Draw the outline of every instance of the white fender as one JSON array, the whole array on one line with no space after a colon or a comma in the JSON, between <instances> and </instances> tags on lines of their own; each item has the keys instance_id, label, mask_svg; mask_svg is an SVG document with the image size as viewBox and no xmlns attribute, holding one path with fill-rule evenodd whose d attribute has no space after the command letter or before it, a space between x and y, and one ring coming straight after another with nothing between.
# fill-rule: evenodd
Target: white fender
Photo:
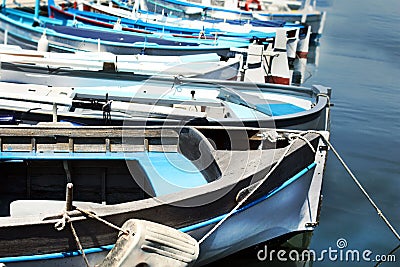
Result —
<instances>
[{"instance_id":1,"label":"white fender","mask_svg":"<svg viewBox=\"0 0 400 267\"><path fill-rule=\"evenodd\" d=\"M46 36L46 31L45 29L41 37L38 42L37 49L37 51L42 52L48 52L49 48L49 43Z\"/></svg>"},{"instance_id":2,"label":"white fender","mask_svg":"<svg viewBox=\"0 0 400 267\"><path fill-rule=\"evenodd\" d=\"M189 235L167 226L160 224L143 220L131 219L124 223L122 227L124 232L121 231L114 247L109 253L101 264L97 265L99 267L129 267L136 266L159 267L175 267L193 266L199 255L199 245L197 241Z\"/></svg>"}]
</instances>

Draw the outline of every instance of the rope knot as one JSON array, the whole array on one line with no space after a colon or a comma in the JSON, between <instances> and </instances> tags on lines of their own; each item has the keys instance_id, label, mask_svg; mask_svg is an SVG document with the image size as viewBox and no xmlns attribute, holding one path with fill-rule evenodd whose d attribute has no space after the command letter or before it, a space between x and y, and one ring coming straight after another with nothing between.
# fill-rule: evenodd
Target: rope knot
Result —
<instances>
[{"instance_id":1,"label":"rope knot","mask_svg":"<svg viewBox=\"0 0 400 267\"><path fill-rule=\"evenodd\" d=\"M62 215L62 218L58 220L54 226L57 231L62 231L65 227L66 223L70 222L70 218L67 211L64 211Z\"/></svg>"}]
</instances>

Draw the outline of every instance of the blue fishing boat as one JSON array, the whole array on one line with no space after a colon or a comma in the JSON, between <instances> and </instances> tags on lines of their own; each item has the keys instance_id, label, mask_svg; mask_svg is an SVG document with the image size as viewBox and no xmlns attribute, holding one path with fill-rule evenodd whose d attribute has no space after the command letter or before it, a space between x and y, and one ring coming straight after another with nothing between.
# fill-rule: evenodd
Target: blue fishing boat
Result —
<instances>
[{"instance_id":1,"label":"blue fishing boat","mask_svg":"<svg viewBox=\"0 0 400 267\"><path fill-rule=\"evenodd\" d=\"M125 231L121 226L131 219L139 219L158 223L190 235L199 244L198 257L194 266L200 266L259 243L281 237L287 238L300 233L310 233L318 224L322 182L327 150L320 133L277 131L269 129L228 127L70 127L61 125L25 127L1 127L0 169L2 176L0 183L0 235L2 242L0 249L0 262L12 267L23 264L31 266L85 266L84 258L89 265L103 266L106 255L120 237L146 238L141 231ZM161 231L161 240L153 244L152 238L147 238L146 246L138 245L137 249L147 256L141 259L146 263L152 258L163 255L164 262L174 257L164 246L163 238L168 232ZM169 248L180 240L178 234L167 239ZM153 232L159 228L153 225Z\"/></svg>"},{"instance_id":2,"label":"blue fishing boat","mask_svg":"<svg viewBox=\"0 0 400 267\"><path fill-rule=\"evenodd\" d=\"M238 8L240 1L221 1L219 5L212 5L210 1L199 1L169 0L145 0L140 2L144 4L139 8L156 13L164 12L171 15L182 17L198 19L205 18L212 18L232 20L243 20L254 19L263 21L272 20L283 20L291 22L299 22L306 23L311 26L313 38L317 38L322 35L325 22L326 13L314 10L309 0L306 0L303 7L297 10L269 11L266 6L262 6L260 1L256 0L253 2L257 2L261 5L256 4L256 10L245 10ZM120 5L121 1L113 0L114 4L115 3ZM124 4L120 6L129 7L128 5ZM249 3L254 1L245 1Z\"/></svg>"},{"instance_id":3,"label":"blue fishing boat","mask_svg":"<svg viewBox=\"0 0 400 267\"><path fill-rule=\"evenodd\" d=\"M175 56L127 55L117 55L105 52L85 52L67 53L45 52L28 50L12 45L0 45L0 76L2 81L25 83L45 84L54 86L59 85L82 86L103 86L107 85L118 86L125 86L134 85L139 80L146 80L155 75L169 77L194 77L206 79L237 80L239 74L239 68L242 63L241 57L230 58L223 60L215 53L193 55ZM105 80L104 72L108 72L108 76ZM141 79L135 78L136 75Z\"/></svg>"},{"instance_id":4,"label":"blue fishing boat","mask_svg":"<svg viewBox=\"0 0 400 267\"><path fill-rule=\"evenodd\" d=\"M265 44L270 41L275 37L278 30L285 30L288 38L287 50L289 51L288 58L296 58L296 51L298 57L306 57L308 52L308 46L311 32L308 26L280 21L252 21L246 20L242 21L228 20L191 20L166 17L159 18L153 14L149 16L149 14L134 13L119 9L98 4L82 1L78 6L79 9L71 8L65 9L55 6L50 0L49 5L49 15L65 19L75 19L90 24L108 27L112 27L116 23L123 25L122 29L131 29L151 31L155 31L163 33L171 33L175 36L190 38L217 38L221 40L236 38L235 40L241 39L246 43L255 41Z\"/></svg>"},{"instance_id":5,"label":"blue fishing boat","mask_svg":"<svg viewBox=\"0 0 400 267\"><path fill-rule=\"evenodd\" d=\"M116 30L101 29L97 27L77 24L72 21L61 21L40 16L13 9L3 8L0 13L0 24L1 28L0 32L4 43L19 45L28 49L37 49L38 45L44 50L64 52L70 52L78 50L85 51L96 51L109 52L117 54L137 54L160 55L183 55L215 52L222 56L227 57L232 56L231 47L242 47L247 46L241 42L230 41L226 40L195 40L170 36L161 37L150 34L129 33Z\"/></svg>"},{"instance_id":6,"label":"blue fishing boat","mask_svg":"<svg viewBox=\"0 0 400 267\"><path fill-rule=\"evenodd\" d=\"M82 22L97 25L102 25L101 22L113 25L118 22L126 27L138 29L146 31L178 34L191 36L198 39L200 33L202 38L215 38L215 34L220 37L225 36L241 38L250 40L259 39L270 39L275 37L275 33L274 28L281 28L287 24L283 21L270 21L266 26L262 26L252 28L251 23L247 21L249 24L242 27L245 22L241 24L230 21L224 23L215 21L215 22L200 20L184 20L180 19L159 21L147 17L148 15L133 14L130 12L121 13L124 11L112 7L108 7L93 3L81 2L82 10L71 8L64 9L55 5L53 1L49 1L49 12L50 16L66 19L75 19ZM287 25L287 28L303 28L303 25Z\"/></svg>"},{"instance_id":7,"label":"blue fishing boat","mask_svg":"<svg viewBox=\"0 0 400 267\"><path fill-rule=\"evenodd\" d=\"M329 129L329 116L330 112L329 101L330 89L322 86L315 86L311 88L266 84L260 84L204 79L154 77L150 80L139 76L131 80L132 86L117 86L112 74L101 71L102 77L98 78L83 71L76 73L70 73L60 70L60 74L49 77L47 85L43 86L31 84L0 83L0 115L11 115L22 124L37 124L42 121L60 121L69 122L79 125L178 125L185 124L215 126L219 125L236 126L324 130ZM35 80L35 76L43 76L44 74L31 72L30 78ZM73 83L77 80L87 83L85 87ZM61 80L64 86L56 86L56 80ZM98 83L98 79L103 86L92 86Z\"/></svg>"},{"instance_id":8,"label":"blue fishing boat","mask_svg":"<svg viewBox=\"0 0 400 267\"><path fill-rule=\"evenodd\" d=\"M225 39L232 40L232 38L255 41L265 44L277 35L277 31L286 31L288 58L292 61L297 57L306 58L308 54L309 45L311 34L311 27L297 23L290 23L283 21L238 20L227 20L226 18L222 20L214 19L191 20L161 16L147 13L135 12L135 8L132 12L105 6L98 4L82 1L78 6L79 10L74 8L70 8L67 13L69 17L84 16L80 18L88 23L96 24L108 22L119 21L123 21L125 25L133 24L136 28L152 30L157 30L163 32L174 31L181 34L182 32L189 33L184 37L191 38L213 38L207 34L212 34L216 38ZM67 16L64 11L59 8L51 7L55 13L61 16Z\"/></svg>"}]
</instances>

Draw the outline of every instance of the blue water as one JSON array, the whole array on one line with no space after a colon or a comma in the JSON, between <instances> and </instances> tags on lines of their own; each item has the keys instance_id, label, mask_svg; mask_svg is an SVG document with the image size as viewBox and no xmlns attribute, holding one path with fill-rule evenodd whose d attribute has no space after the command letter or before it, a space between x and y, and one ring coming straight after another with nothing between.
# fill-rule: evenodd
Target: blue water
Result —
<instances>
[{"instance_id":1,"label":"blue water","mask_svg":"<svg viewBox=\"0 0 400 267\"><path fill-rule=\"evenodd\" d=\"M378 205L399 232L400 230L400 29L400 0L377 1L373 0L319 0L319 9L328 11L324 34L320 41L318 66L307 66L312 73L306 84L321 84L333 87L332 101L335 105L332 110L331 125L331 141ZM397 246L399 242L385 225L354 183L341 166L332 153L330 153L324 178L323 202L319 226L315 229L310 248L318 252L330 247L337 249L336 243L339 238L345 238L348 245L346 249L371 250L373 255L386 254ZM247 254L245 258L231 257L219 262L219 266L303 266L275 262L271 264L257 261L256 252ZM313 267L346 266L375 266L376 262L327 260L312 263ZM394 253L398 262L393 263L383 263L379 266L390 267L400 266L400 249Z\"/></svg>"},{"instance_id":2,"label":"blue water","mask_svg":"<svg viewBox=\"0 0 400 267\"><path fill-rule=\"evenodd\" d=\"M333 98L335 106L332 112L332 141L378 205L396 228L400 231L400 94L400 32L398 28L400 21L400 0L377 1L333 1L327 10L329 14L325 34L321 42L320 63L310 82L331 85L334 91ZM348 176L331 154L327 166L323 190L324 198L320 225L316 230L310 248L321 250L330 246L334 247L337 239L346 238L349 249L370 250L375 254L386 254L400 243L391 233ZM312 266L374 266L376 263L356 262L335 262L325 261L316 263ZM385 263L380 266L400 266L400 251L396 251L397 263Z\"/></svg>"}]
</instances>

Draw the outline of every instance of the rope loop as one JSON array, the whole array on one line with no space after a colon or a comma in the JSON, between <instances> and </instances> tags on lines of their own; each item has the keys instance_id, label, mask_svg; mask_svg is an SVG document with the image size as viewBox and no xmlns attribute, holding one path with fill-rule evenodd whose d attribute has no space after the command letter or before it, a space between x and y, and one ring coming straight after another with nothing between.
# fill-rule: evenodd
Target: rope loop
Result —
<instances>
[{"instance_id":1,"label":"rope loop","mask_svg":"<svg viewBox=\"0 0 400 267\"><path fill-rule=\"evenodd\" d=\"M54 226L57 231L62 231L64 229L67 222L70 222L70 218L67 211L64 211L63 215L62 213L62 218L58 220Z\"/></svg>"},{"instance_id":2,"label":"rope loop","mask_svg":"<svg viewBox=\"0 0 400 267\"><path fill-rule=\"evenodd\" d=\"M311 143L310 143L308 139L306 139L303 135L295 133L292 133L288 135L289 142L292 142L298 139L301 139L302 140L309 146L313 153L317 153L316 152L314 148Z\"/></svg>"}]
</instances>

